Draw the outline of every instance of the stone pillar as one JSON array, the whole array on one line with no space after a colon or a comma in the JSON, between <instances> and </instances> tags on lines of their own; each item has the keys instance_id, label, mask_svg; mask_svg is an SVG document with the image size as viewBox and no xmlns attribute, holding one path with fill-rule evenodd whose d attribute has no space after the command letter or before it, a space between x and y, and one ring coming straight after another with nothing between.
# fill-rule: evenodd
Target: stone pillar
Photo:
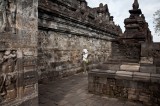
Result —
<instances>
[{"instance_id":1,"label":"stone pillar","mask_svg":"<svg viewBox=\"0 0 160 106\"><path fill-rule=\"evenodd\" d=\"M1 22L0 29L1 27L0 34L0 105L7 106L18 106L16 105L25 106L37 106L38 104L38 94L37 61L37 45L38 17L38 0L2 0L2 2L0 14L4 14L0 16Z\"/></svg>"}]
</instances>

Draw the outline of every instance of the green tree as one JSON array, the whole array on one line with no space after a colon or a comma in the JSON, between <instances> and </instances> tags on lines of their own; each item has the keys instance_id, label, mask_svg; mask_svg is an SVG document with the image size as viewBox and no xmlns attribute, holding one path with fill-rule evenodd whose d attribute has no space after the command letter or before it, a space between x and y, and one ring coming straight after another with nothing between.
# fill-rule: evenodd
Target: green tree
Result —
<instances>
[{"instance_id":1,"label":"green tree","mask_svg":"<svg viewBox=\"0 0 160 106\"><path fill-rule=\"evenodd\" d=\"M160 34L160 9L156 11L153 16L154 16L154 24L155 26L154 25L155 29L155 34L156 32L159 36Z\"/></svg>"}]
</instances>

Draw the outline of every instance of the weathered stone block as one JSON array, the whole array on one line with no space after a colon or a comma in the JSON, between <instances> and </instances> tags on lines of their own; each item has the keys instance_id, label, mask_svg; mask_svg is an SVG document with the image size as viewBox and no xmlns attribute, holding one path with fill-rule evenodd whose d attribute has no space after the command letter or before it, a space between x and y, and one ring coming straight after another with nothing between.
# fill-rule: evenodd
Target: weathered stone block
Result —
<instances>
[{"instance_id":1,"label":"weathered stone block","mask_svg":"<svg viewBox=\"0 0 160 106\"><path fill-rule=\"evenodd\" d=\"M33 65L34 66L25 66L24 69L25 71L29 71L34 70L37 68Z\"/></svg>"},{"instance_id":2,"label":"weathered stone block","mask_svg":"<svg viewBox=\"0 0 160 106\"><path fill-rule=\"evenodd\" d=\"M11 99L9 100L15 100L13 99L17 98L17 94L16 90L10 90L9 92L8 90L7 98Z\"/></svg>"},{"instance_id":3,"label":"weathered stone block","mask_svg":"<svg viewBox=\"0 0 160 106\"><path fill-rule=\"evenodd\" d=\"M107 77L107 70L103 70L93 69L94 70L89 72L90 74L90 76L99 77L104 78L102 77Z\"/></svg>"},{"instance_id":4,"label":"weathered stone block","mask_svg":"<svg viewBox=\"0 0 160 106\"><path fill-rule=\"evenodd\" d=\"M160 57L155 57L154 59L154 63L156 66L160 66Z\"/></svg>"},{"instance_id":5,"label":"weathered stone block","mask_svg":"<svg viewBox=\"0 0 160 106\"><path fill-rule=\"evenodd\" d=\"M141 57L141 59L140 63L143 64L153 64L153 57Z\"/></svg>"},{"instance_id":6,"label":"weathered stone block","mask_svg":"<svg viewBox=\"0 0 160 106\"><path fill-rule=\"evenodd\" d=\"M92 72L100 72L100 69L92 69Z\"/></svg>"},{"instance_id":7,"label":"weathered stone block","mask_svg":"<svg viewBox=\"0 0 160 106\"><path fill-rule=\"evenodd\" d=\"M137 89L139 84L137 83L139 82L133 81L129 81L129 87L133 89Z\"/></svg>"},{"instance_id":8,"label":"weathered stone block","mask_svg":"<svg viewBox=\"0 0 160 106\"><path fill-rule=\"evenodd\" d=\"M102 77L101 77L99 81L99 83L104 84L108 83L107 82L107 79Z\"/></svg>"},{"instance_id":9,"label":"weathered stone block","mask_svg":"<svg viewBox=\"0 0 160 106\"><path fill-rule=\"evenodd\" d=\"M134 88L129 88L128 90L128 94L136 94L137 90Z\"/></svg>"},{"instance_id":10,"label":"weathered stone block","mask_svg":"<svg viewBox=\"0 0 160 106\"><path fill-rule=\"evenodd\" d=\"M94 85L92 82L89 82L88 85L88 91L90 92L94 92L94 88L95 90Z\"/></svg>"},{"instance_id":11,"label":"weathered stone block","mask_svg":"<svg viewBox=\"0 0 160 106\"><path fill-rule=\"evenodd\" d=\"M35 84L38 82L38 73L35 71L29 71L24 73L23 85L26 86L30 85Z\"/></svg>"},{"instance_id":12,"label":"weathered stone block","mask_svg":"<svg viewBox=\"0 0 160 106\"><path fill-rule=\"evenodd\" d=\"M88 76L88 81L89 83L93 83L94 82L93 77L90 73Z\"/></svg>"},{"instance_id":13,"label":"weathered stone block","mask_svg":"<svg viewBox=\"0 0 160 106\"><path fill-rule=\"evenodd\" d=\"M34 56L36 52L30 49L24 49L23 52L24 55L27 56Z\"/></svg>"},{"instance_id":14,"label":"weathered stone block","mask_svg":"<svg viewBox=\"0 0 160 106\"><path fill-rule=\"evenodd\" d=\"M151 82L155 83L155 82L160 84L160 74L151 74Z\"/></svg>"},{"instance_id":15,"label":"weathered stone block","mask_svg":"<svg viewBox=\"0 0 160 106\"><path fill-rule=\"evenodd\" d=\"M120 66L120 70L124 71L128 71L137 72L139 71L140 65L138 64L124 64Z\"/></svg>"},{"instance_id":16,"label":"weathered stone block","mask_svg":"<svg viewBox=\"0 0 160 106\"><path fill-rule=\"evenodd\" d=\"M139 101L146 103L150 103L150 96L148 95L139 95Z\"/></svg>"},{"instance_id":17,"label":"weathered stone block","mask_svg":"<svg viewBox=\"0 0 160 106\"><path fill-rule=\"evenodd\" d=\"M160 67L156 67L156 70L157 74L160 74Z\"/></svg>"},{"instance_id":18,"label":"weathered stone block","mask_svg":"<svg viewBox=\"0 0 160 106\"><path fill-rule=\"evenodd\" d=\"M110 70L103 70L93 69L93 70L89 72L89 77L96 77L109 78L115 78L116 71Z\"/></svg>"},{"instance_id":19,"label":"weathered stone block","mask_svg":"<svg viewBox=\"0 0 160 106\"><path fill-rule=\"evenodd\" d=\"M132 80L133 76L133 72L121 71L117 71L116 74L115 78L118 79Z\"/></svg>"},{"instance_id":20,"label":"weathered stone block","mask_svg":"<svg viewBox=\"0 0 160 106\"><path fill-rule=\"evenodd\" d=\"M107 78L115 78L116 73L117 71L110 70L106 70L106 74Z\"/></svg>"},{"instance_id":21,"label":"weathered stone block","mask_svg":"<svg viewBox=\"0 0 160 106\"><path fill-rule=\"evenodd\" d=\"M8 45L5 41L1 41L1 38L2 38L1 35L0 36L1 37L0 40L0 50L4 50L9 47L9 42Z\"/></svg>"},{"instance_id":22,"label":"weathered stone block","mask_svg":"<svg viewBox=\"0 0 160 106\"><path fill-rule=\"evenodd\" d=\"M20 104L19 106L39 106L38 101L38 97L34 97L36 98L31 98L28 100Z\"/></svg>"},{"instance_id":23,"label":"weathered stone block","mask_svg":"<svg viewBox=\"0 0 160 106\"><path fill-rule=\"evenodd\" d=\"M134 72L133 75L133 80L138 81L150 82L150 78L151 80L150 75L149 73Z\"/></svg>"},{"instance_id":24,"label":"weathered stone block","mask_svg":"<svg viewBox=\"0 0 160 106\"><path fill-rule=\"evenodd\" d=\"M134 94L128 94L128 100L138 100L138 95Z\"/></svg>"},{"instance_id":25,"label":"weathered stone block","mask_svg":"<svg viewBox=\"0 0 160 106\"><path fill-rule=\"evenodd\" d=\"M140 66L140 72L145 73L152 73L156 74L156 66L150 65L144 65Z\"/></svg>"},{"instance_id":26,"label":"weathered stone block","mask_svg":"<svg viewBox=\"0 0 160 106\"><path fill-rule=\"evenodd\" d=\"M141 46L141 56L143 57L147 57L149 53L149 48L147 43L142 43Z\"/></svg>"},{"instance_id":27,"label":"weathered stone block","mask_svg":"<svg viewBox=\"0 0 160 106\"><path fill-rule=\"evenodd\" d=\"M108 63L104 63L106 64L102 64L100 68L104 70L113 70L118 71L120 68L120 64Z\"/></svg>"},{"instance_id":28,"label":"weathered stone block","mask_svg":"<svg viewBox=\"0 0 160 106\"><path fill-rule=\"evenodd\" d=\"M26 87L24 87L23 96L27 96L31 95L36 92L35 85L30 85Z\"/></svg>"}]
</instances>

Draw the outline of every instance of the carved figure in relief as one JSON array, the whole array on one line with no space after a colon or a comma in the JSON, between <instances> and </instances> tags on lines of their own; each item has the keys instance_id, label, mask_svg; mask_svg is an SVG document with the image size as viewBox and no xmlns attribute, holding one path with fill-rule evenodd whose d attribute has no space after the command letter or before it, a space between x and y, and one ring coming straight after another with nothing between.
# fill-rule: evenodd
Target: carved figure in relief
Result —
<instances>
[{"instance_id":1,"label":"carved figure in relief","mask_svg":"<svg viewBox=\"0 0 160 106\"><path fill-rule=\"evenodd\" d=\"M3 57L1 53L0 66L1 66L0 69L0 74L1 72L0 79L0 101L3 101L1 100L6 99L7 91L8 89L12 88L16 89L16 80L17 78L15 70L16 70L16 62L17 58L16 58L17 56L16 51L12 51L8 50L7 52L6 50L4 54Z\"/></svg>"},{"instance_id":2,"label":"carved figure in relief","mask_svg":"<svg viewBox=\"0 0 160 106\"><path fill-rule=\"evenodd\" d=\"M0 0L0 20L1 26L0 31L3 32L4 32L7 24L7 14L6 7L7 3L6 0Z\"/></svg>"},{"instance_id":3,"label":"carved figure in relief","mask_svg":"<svg viewBox=\"0 0 160 106\"><path fill-rule=\"evenodd\" d=\"M16 0L0 0L0 26L1 24L0 29L1 32L11 31L12 33L16 33L16 25L15 27L16 23L16 12L17 8L16 4Z\"/></svg>"},{"instance_id":4,"label":"carved figure in relief","mask_svg":"<svg viewBox=\"0 0 160 106\"><path fill-rule=\"evenodd\" d=\"M16 12L17 8L16 4L16 0L8 0L8 7L9 5L8 11L8 15L7 13L8 17L9 25L10 25L12 33L16 33L16 25L15 27L16 23Z\"/></svg>"}]
</instances>

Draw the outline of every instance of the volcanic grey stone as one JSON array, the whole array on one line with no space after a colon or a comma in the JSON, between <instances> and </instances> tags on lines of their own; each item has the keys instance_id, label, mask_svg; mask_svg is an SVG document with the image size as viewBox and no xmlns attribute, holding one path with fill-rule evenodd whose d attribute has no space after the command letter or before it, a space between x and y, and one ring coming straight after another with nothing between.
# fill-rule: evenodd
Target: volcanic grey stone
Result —
<instances>
[{"instance_id":1,"label":"volcanic grey stone","mask_svg":"<svg viewBox=\"0 0 160 106\"><path fill-rule=\"evenodd\" d=\"M145 73L151 73L156 74L156 66L152 65L144 65L140 66L140 72Z\"/></svg>"},{"instance_id":2,"label":"volcanic grey stone","mask_svg":"<svg viewBox=\"0 0 160 106\"><path fill-rule=\"evenodd\" d=\"M133 75L133 80L138 81L150 82L151 77L150 79L150 73L144 73L138 72L134 72Z\"/></svg>"},{"instance_id":3,"label":"volcanic grey stone","mask_svg":"<svg viewBox=\"0 0 160 106\"><path fill-rule=\"evenodd\" d=\"M153 82L160 83L160 74L151 74L151 82L152 82L155 83Z\"/></svg>"},{"instance_id":4,"label":"volcanic grey stone","mask_svg":"<svg viewBox=\"0 0 160 106\"><path fill-rule=\"evenodd\" d=\"M116 77L114 78L119 79L132 80L133 76L133 72L121 71L117 71L116 73Z\"/></svg>"},{"instance_id":5,"label":"volcanic grey stone","mask_svg":"<svg viewBox=\"0 0 160 106\"><path fill-rule=\"evenodd\" d=\"M138 64L124 64L120 66L120 70L124 71L128 71L137 72L139 71L140 65Z\"/></svg>"}]
</instances>

